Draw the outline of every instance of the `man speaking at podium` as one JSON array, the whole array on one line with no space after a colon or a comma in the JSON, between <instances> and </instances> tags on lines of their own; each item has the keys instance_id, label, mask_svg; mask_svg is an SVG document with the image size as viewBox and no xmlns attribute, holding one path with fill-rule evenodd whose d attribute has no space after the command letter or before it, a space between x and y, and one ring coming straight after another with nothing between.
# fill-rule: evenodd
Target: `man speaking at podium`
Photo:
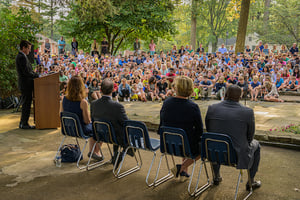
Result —
<instances>
[{"instance_id":1,"label":"man speaking at podium","mask_svg":"<svg viewBox=\"0 0 300 200\"><path fill-rule=\"evenodd\" d=\"M19 53L16 58L16 65L18 76L18 85L20 92L21 90L22 111L21 118L19 126L19 128L24 129L35 129L35 126L30 126L28 123L30 112L32 100L32 95L34 87L34 80L32 79L39 77L38 73L33 72L31 64L27 57L28 54L30 53L32 44L28 41L22 40L20 43L20 49Z\"/></svg>"}]
</instances>

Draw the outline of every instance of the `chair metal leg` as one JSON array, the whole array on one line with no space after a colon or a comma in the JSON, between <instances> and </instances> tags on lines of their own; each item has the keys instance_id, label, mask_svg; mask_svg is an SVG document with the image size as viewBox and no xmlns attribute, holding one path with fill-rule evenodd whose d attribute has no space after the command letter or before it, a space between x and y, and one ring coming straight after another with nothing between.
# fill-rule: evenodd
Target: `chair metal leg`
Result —
<instances>
[{"instance_id":1,"label":"chair metal leg","mask_svg":"<svg viewBox=\"0 0 300 200\"><path fill-rule=\"evenodd\" d=\"M86 168L87 166L86 165L82 166L79 166L80 159L83 155L83 153L88 142L88 139L86 139L85 142L83 149L82 148L81 153L78 159L77 163L77 167L81 170Z\"/></svg>"},{"instance_id":2,"label":"chair metal leg","mask_svg":"<svg viewBox=\"0 0 300 200\"><path fill-rule=\"evenodd\" d=\"M153 164L156 157L156 152L153 152L153 156L151 164L149 168L148 173L146 179L146 184L150 187L154 185L154 183L153 181L150 185L148 182L148 180Z\"/></svg>"},{"instance_id":3,"label":"chair metal leg","mask_svg":"<svg viewBox=\"0 0 300 200\"><path fill-rule=\"evenodd\" d=\"M160 159L157 170L155 178L153 183L153 187L154 185L155 187L168 180L174 177L174 176L171 172L171 170L170 170L167 158L167 155L166 154L162 154L160 158ZM160 168L162 159L164 157L166 158L166 162L168 170L168 174L158 180L157 180L159 173Z\"/></svg>"},{"instance_id":4,"label":"chair metal leg","mask_svg":"<svg viewBox=\"0 0 300 200\"><path fill-rule=\"evenodd\" d=\"M112 157L111 149L110 148L108 142L107 144L111 157L111 159L106 161L105 162L105 158L102 152L101 146L100 143L96 143L95 143L93 147L92 151L87 164L86 170L88 171L96 168L106 164L109 163L111 163ZM90 164L90 163L92 156L92 155L94 152L95 146L98 144L99 146L99 147L102 157L103 155L103 160L101 161L96 162L92 164Z\"/></svg>"},{"instance_id":5,"label":"chair metal leg","mask_svg":"<svg viewBox=\"0 0 300 200\"><path fill-rule=\"evenodd\" d=\"M116 174L117 167L116 166L121 152L121 148L122 147L118 146L118 150L117 157L116 156L115 161L113 169L113 173L116 178L117 176L117 172ZM123 154L122 156L124 156Z\"/></svg>"},{"instance_id":6,"label":"chair metal leg","mask_svg":"<svg viewBox=\"0 0 300 200\"><path fill-rule=\"evenodd\" d=\"M250 172L251 171L247 170L248 174L248 183L250 186L250 191L246 197L243 199L245 200L249 198L252 194L253 192L252 185L251 181ZM242 174L242 170L240 170L240 171L237 184L236 189L235 196L235 200L237 199L237 195L240 181Z\"/></svg>"},{"instance_id":7,"label":"chair metal leg","mask_svg":"<svg viewBox=\"0 0 300 200\"><path fill-rule=\"evenodd\" d=\"M118 172L116 173L116 177L119 178L125 177L126 176L141 169L142 163L142 159L138 148L137 150L139 157L139 161L138 160L136 156L136 155L135 153L136 166L124 172L120 173L122 166L124 162L125 158L127 154L127 152L130 148L133 149L134 149L134 148L130 146L128 147L127 147L122 158L122 160L118 169ZM119 153L117 158L118 159L120 152ZM116 161L117 164L117 159ZM140 161L140 164L139 162Z\"/></svg>"},{"instance_id":8,"label":"chair metal leg","mask_svg":"<svg viewBox=\"0 0 300 200\"><path fill-rule=\"evenodd\" d=\"M237 198L238 190L241 177L242 172L241 169L239 175L236 188L235 197L234 199L236 200Z\"/></svg>"},{"instance_id":9,"label":"chair metal leg","mask_svg":"<svg viewBox=\"0 0 300 200\"><path fill-rule=\"evenodd\" d=\"M56 158L59 153L62 146L66 137L67 136L64 136L61 143L60 144L60 145L55 156L53 161L55 162Z\"/></svg>"},{"instance_id":10,"label":"chair metal leg","mask_svg":"<svg viewBox=\"0 0 300 200\"><path fill-rule=\"evenodd\" d=\"M192 173L190 177L189 185L188 188L188 192L190 195L191 196L195 196L195 197L199 195L211 186L209 179L209 176L208 175L206 166L205 161L202 162L200 168L198 175L197 182L195 188L193 192L191 192L190 187L191 189L191 185L193 178L193 176L196 164L196 160L194 160L193 168ZM199 189L198 187L201 173L203 166L204 165L205 170L207 179L207 183L202 186Z\"/></svg>"},{"instance_id":11,"label":"chair metal leg","mask_svg":"<svg viewBox=\"0 0 300 200\"><path fill-rule=\"evenodd\" d=\"M246 197L243 199L246 200L247 199L252 195L253 191L251 179L250 174L250 170L247 170L248 174L248 183L250 187L250 191Z\"/></svg>"}]
</instances>

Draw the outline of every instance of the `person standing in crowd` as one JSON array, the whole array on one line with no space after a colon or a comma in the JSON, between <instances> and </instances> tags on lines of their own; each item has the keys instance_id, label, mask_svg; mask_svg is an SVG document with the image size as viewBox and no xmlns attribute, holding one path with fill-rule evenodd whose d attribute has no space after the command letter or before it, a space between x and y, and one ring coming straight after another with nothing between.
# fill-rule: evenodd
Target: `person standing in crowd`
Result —
<instances>
[{"instance_id":1,"label":"person standing in crowd","mask_svg":"<svg viewBox=\"0 0 300 200\"><path fill-rule=\"evenodd\" d=\"M220 52L222 54L226 53L227 51L226 47L225 47L223 43L220 48L219 47L218 52Z\"/></svg>"},{"instance_id":2,"label":"person standing in crowd","mask_svg":"<svg viewBox=\"0 0 300 200\"><path fill-rule=\"evenodd\" d=\"M293 45L290 50L291 51L289 51L291 55L294 55L295 53L299 53L299 51L297 47L297 44L295 43L293 43Z\"/></svg>"},{"instance_id":3,"label":"person standing in crowd","mask_svg":"<svg viewBox=\"0 0 300 200\"><path fill-rule=\"evenodd\" d=\"M258 47L259 45L260 54L263 52L264 46L262 42L263 41L260 41Z\"/></svg>"},{"instance_id":4,"label":"person standing in crowd","mask_svg":"<svg viewBox=\"0 0 300 200\"><path fill-rule=\"evenodd\" d=\"M103 41L101 43L101 54L105 54L104 55L108 53L108 42L106 41L106 37L103 37Z\"/></svg>"},{"instance_id":5,"label":"person standing in crowd","mask_svg":"<svg viewBox=\"0 0 300 200\"><path fill-rule=\"evenodd\" d=\"M58 40L58 45L59 55L64 54L65 50L65 46L66 44L64 39L62 35L60 40Z\"/></svg>"},{"instance_id":6,"label":"person standing in crowd","mask_svg":"<svg viewBox=\"0 0 300 200\"><path fill-rule=\"evenodd\" d=\"M99 45L96 40L95 38L91 46L91 55L94 57L95 54L99 55Z\"/></svg>"},{"instance_id":7,"label":"person standing in crowd","mask_svg":"<svg viewBox=\"0 0 300 200\"><path fill-rule=\"evenodd\" d=\"M153 39L152 39L149 45L150 54L151 56L155 54L156 45L155 44Z\"/></svg>"},{"instance_id":8,"label":"person standing in crowd","mask_svg":"<svg viewBox=\"0 0 300 200\"><path fill-rule=\"evenodd\" d=\"M44 53L46 54L50 54L51 52L51 45L48 38L45 39L44 48Z\"/></svg>"},{"instance_id":9,"label":"person standing in crowd","mask_svg":"<svg viewBox=\"0 0 300 200\"><path fill-rule=\"evenodd\" d=\"M75 38L74 36L73 39L71 43L72 51L72 55L77 56L78 50L78 43Z\"/></svg>"},{"instance_id":10,"label":"person standing in crowd","mask_svg":"<svg viewBox=\"0 0 300 200\"><path fill-rule=\"evenodd\" d=\"M197 49L197 50L198 55L201 51L202 54L204 52L204 48L202 46L202 42Z\"/></svg>"},{"instance_id":11,"label":"person standing in crowd","mask_svg":"<svg viewBox=\"0 0 300 200\"><path fill-rule=\"evenodd\" d=\"M250 175L252 187L254 189L258 189L261 185L261 181L255 181L254 178L258 169L259 164L260 160L260 145L258 141L254 139L255 128L255 124L254 113L252 109L241 105L239 102L240 97L242 92L240 87L236 85L232 85L228 87L225 96L225 100L220 103L214 104L209 106L207 112L205 120L206 127L208 132L224 134L230 136L233 143L233 147L237 154L238 161L237 165L237 169L250 169ZM213 163L213 181L214 185L218 185L222 180L220 173L220 165L216 163ZM247 190L251 190L248 181L246 187Z\"/></svg>"},{"instance_id":12,"label":"person standing in crowd","mask_svg":"<svg viewBox=\"0 0 300 200\"><path fill-rule=\"evenodd\" d=\"M193 92L193 81L188 77L184 76L180 76L175 79L175 83L176 97L171 97L165 100L161 109L160 114L160 122L159 127L164 126L179 128L183 129L186 132L191 150L192 155L196 156L196 160L200 159L200 149L199 142L201 141L201 137L203 133L203 127L200 109L197 104L188 99ZM193 159L183 159L182 164L178 164L171 170L175 177L180 176L180 179L183 180L187 179L190 175L188 173L188 167L193 163Z\"/></svg>"},{"instance_id":13,"label":"person standing in crowd","mask_svg":"<svg viewBox=\"0 0 300 200\"><path fill-rule=\"evenodd\" d=\"M24 129L33 129L36 127L34 126L30 126L28 122L30 114L31 105L32 101L32 97L34 88L34 78L38 78L40 76L36 73L34 73L30 62L26 56L30 53L32 44L28 41L22 40L20 43L20 49L19 53L16 57L16 67L18 75L18 85L19 89L21 92L22 106L22 110L21 119L19 124L19 128Z\"/></svg>"},{"instance_id":14,"label":"person standing in crowd","mask_svg":"<svg viewBox=\"0 0 300 200\"><path fill-rule=\"evenodd\" d=\"M137 56L138 55L140 50L140 43L138 39L139 38L136 38L134 44L133 43L134 52Z\"/></svg>"}]
</instances>

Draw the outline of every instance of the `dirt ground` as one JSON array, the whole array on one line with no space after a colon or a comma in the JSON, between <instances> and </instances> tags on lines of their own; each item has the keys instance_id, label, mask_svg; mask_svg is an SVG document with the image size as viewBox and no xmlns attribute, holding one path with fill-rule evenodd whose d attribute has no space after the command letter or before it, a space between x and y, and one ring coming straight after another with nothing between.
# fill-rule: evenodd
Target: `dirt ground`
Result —
<instances>
[{"instance_id":1,"label":"dirt ground","mask_svg":"<svg viewBox=\"0 0 300 200\"><path fill-rule=\"evenodd\" d=\"M148 188L145 182L146 175L152 158L152 152L141 152L143 165L140 171L118 180L113 176L111 163L91 171L79 170L74 163L68 164L63 163L61 168L57 168L53 162L54 156L62 138L60 129L38 130L23 130L17 129L20 113L11 113L11 110L0 111L0 200L35 200L96 199L112 200L119 199L193 199L187 193L188 182L181 183L180 181L173 179L155 188ZM254 192L250 199L267 200L300 200L300 156L299 151L288 150L266 146L262 146L260 166L256 178L262 181L262 187ZM300 123L299 105L295 103L274 104L263 102L246 103L255 110L257 130L266 130L275 126L280 126L289 123ZM218 186L212 187L195 199L205 199L209 200L220 199L233 199L238 175L238 170L228 167L221 167L221 174L224 181ZM159 119L159 111L162 104L149 102L145 104L138 102L133 103L124 103L129 118L157 123ZM243 181L240 185L239 194L239 200L246 194L245 185L247 180L246 173L243 174ZM208 105L217 101L197 101L204 117ZM134 165L134 158L129 158L125 161L124 170ZM105 144L102 149L108 160L108 150ZM162 175L167 172L165 163L162 163ZM159 138L156 133L150 132L150 137ZM157 166L160 154L159 152L153 167ZM70 138L65 143L75 143L74 139ZM82 164L87 162L86 150ZM204 172L202 174L200 183L204 184ZM176 163L180 163L181 158L175 158ZM197 163L196 173L199 169L200 162ZM149 179L153 180L155 169Z\"/></svg>"}]
</instances>

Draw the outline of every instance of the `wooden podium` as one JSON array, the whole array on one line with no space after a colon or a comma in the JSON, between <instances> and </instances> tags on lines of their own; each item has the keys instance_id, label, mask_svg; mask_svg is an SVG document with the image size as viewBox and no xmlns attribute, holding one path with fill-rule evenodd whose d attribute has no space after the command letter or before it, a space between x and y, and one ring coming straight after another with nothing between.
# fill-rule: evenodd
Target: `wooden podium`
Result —
<instances>
[{"instance_id":1,"label":"wooden podium","mask_svg":"<svg viewBox=\"0 0 300 200\"><path fill-rule=\"evenodd\" d=\"M34 104L34 117L36 129L41 129L56 128L60 127L59 110L60 103L59 88L59 73L55 73L46 76L34 79L34 96L33 100Z\"/></svg>"}]
</instances>

